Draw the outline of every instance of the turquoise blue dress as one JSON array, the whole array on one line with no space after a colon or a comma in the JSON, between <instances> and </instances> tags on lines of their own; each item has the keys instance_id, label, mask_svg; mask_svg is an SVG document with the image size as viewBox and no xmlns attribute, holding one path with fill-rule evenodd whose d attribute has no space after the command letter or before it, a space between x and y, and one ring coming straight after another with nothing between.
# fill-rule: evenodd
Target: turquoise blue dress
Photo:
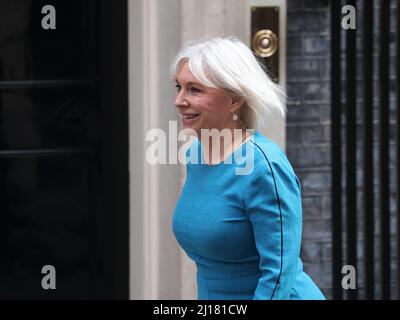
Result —
<instances>
[{"instance_id":1,"label":"turquoise blue dress","mask_svg":"<svg viewBox=\"0 0 400 320\"><path fill-rule=\"evenodd\" d=\"M173 215L172 229L179 244L195 263L197 268L197 287L199 300L268 300L272 299L323 300L324 296L310 277L304 272L300 254L302 225L301 185L283 150L276 144L256 130L252 136L233 153L231 157L217 165L209 165L204 162L201 143L196 139L189 148L186 154L187 164L187 176Z\"/></svg>"}]
</instances>

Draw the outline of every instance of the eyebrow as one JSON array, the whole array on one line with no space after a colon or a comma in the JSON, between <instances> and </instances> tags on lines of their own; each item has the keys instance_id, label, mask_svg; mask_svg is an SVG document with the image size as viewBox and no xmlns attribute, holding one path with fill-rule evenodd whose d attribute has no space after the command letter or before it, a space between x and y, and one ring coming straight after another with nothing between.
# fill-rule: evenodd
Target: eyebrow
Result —
<instances>
[{"instance_id":1,"label":"eyebrow","mask_svg":"<svg viewBox=\"0 0 400 320\"><path fill-rule=\"evenodd\" d=\"M203 86L201 83L197 82L196 82L191 81L186 84L189 85ZM179 82L176 78L175 81L178 85L179 83Z\"/></svg>"}]
</instances>

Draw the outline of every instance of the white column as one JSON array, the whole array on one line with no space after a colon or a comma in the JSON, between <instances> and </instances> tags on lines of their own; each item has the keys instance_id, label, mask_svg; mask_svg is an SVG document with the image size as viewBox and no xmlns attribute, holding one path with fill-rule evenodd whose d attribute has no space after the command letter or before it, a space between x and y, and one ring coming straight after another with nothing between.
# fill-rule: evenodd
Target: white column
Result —
<instances>
[{"instance_id":1,"label":"white column","mask_svg":"<svg viewBox=\"0 0 400 320\"><path fill-rule=\"evenodd\" d=\"M129 98L130 175L130 299L180 299L181 283L180 250L172 233L171 224L172 213L179 195L180 183L180 165L149 165L145 159L146 149L150 143L146 141L146 133L153 128L159 128L168 133L168 120L178 120L173 103L175 88L169 77L169 62L177 51L180 43L180 13L178 0L130 0L128 4L129 16Z\"/></svg>"}]
</instances>

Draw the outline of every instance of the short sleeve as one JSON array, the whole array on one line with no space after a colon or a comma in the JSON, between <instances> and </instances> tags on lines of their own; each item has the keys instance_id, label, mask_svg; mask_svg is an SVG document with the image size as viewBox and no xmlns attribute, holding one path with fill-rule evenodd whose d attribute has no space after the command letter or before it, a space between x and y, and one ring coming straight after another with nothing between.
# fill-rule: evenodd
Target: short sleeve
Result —
<instances>
[{"instance_id":1,"label":"short sleeve","mask_svg":"<svg viewBox=\"0 0 400 320\"><path fill-rule=\"evenodd\" d=\"M287 158L283 156L281 161L267 159L255 167L246 190L244 197L246 213L252 225L253 229L256 247L260 257L259 267L261 271L261 275L254 296L253 300L288 299L294 285L300 254L302 219L301 192L300 184Z\"/></svg>"}]
</instances>

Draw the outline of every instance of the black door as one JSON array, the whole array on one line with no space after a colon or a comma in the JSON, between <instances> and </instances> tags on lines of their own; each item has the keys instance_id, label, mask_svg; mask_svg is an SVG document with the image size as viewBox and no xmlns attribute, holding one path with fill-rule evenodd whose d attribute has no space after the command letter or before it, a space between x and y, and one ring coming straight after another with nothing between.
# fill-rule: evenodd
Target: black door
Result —
<instances>
[{"instance_id":1,"label":"black door","mask_svg":"<svg viewBox=\"0 0 400 320\"><path fill-rule=\"evenodd\" d=\"M128 225L128 157L127 56L127 1L64 0L0 0L0 263L0 299L77 299L128 298L129 279ZM55 29L43 29L42 19L50 18L49 11L41 11L47 4L55 8ZM55 274L45 270L45 266L54 266ZM55 290L47 287L55 283Z\"/></svg>"}]
</instances>

